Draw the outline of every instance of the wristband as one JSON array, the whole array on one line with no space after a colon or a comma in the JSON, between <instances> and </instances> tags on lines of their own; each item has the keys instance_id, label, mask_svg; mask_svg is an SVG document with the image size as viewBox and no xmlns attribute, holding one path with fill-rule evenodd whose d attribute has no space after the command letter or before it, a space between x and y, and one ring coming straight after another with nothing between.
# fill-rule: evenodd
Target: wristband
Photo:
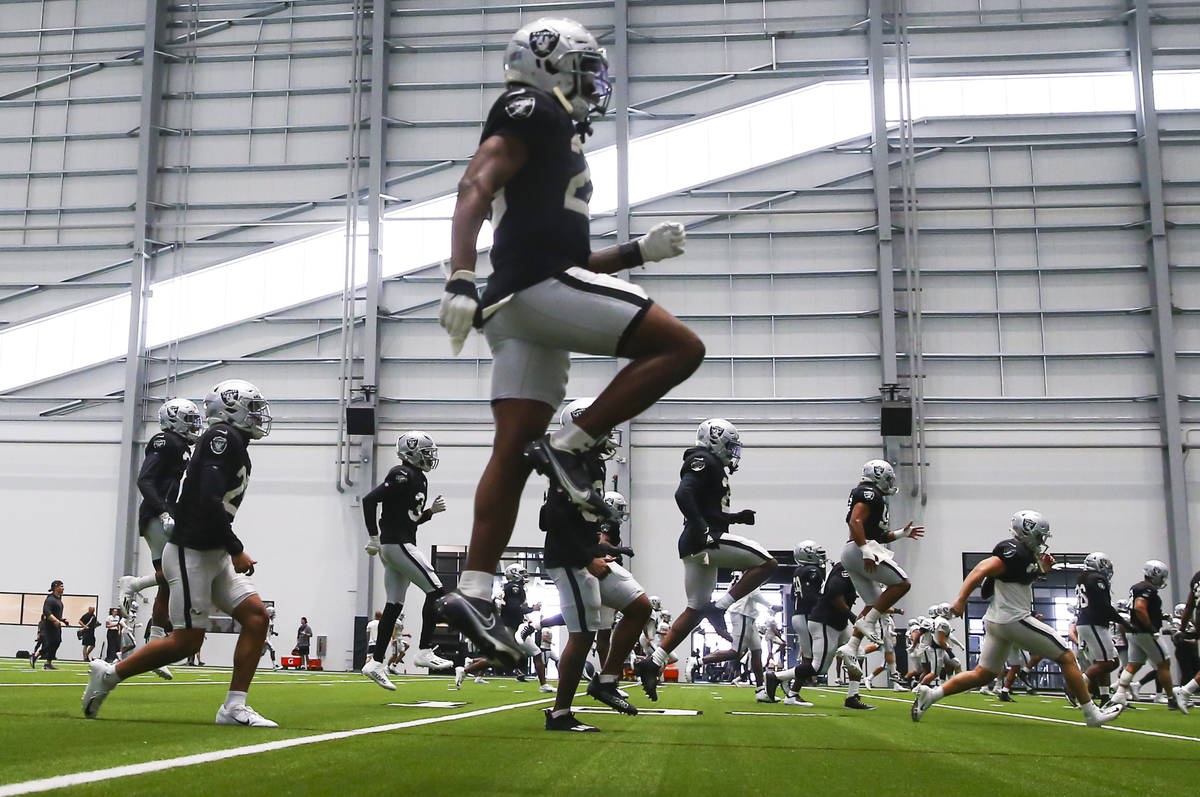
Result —
<instances>
[{"instance_id":1,"label":"wristband","mask_svg":"<svg viewBox=\"0 0 1200 797\"><path fill-rule=\"evenodd\" d=\"M619 245L618 250L619 258L622 266L626 268L630 268L644 265L644 257L640 247L636 241L631 242Z\"/></svg>"}]
</instances>

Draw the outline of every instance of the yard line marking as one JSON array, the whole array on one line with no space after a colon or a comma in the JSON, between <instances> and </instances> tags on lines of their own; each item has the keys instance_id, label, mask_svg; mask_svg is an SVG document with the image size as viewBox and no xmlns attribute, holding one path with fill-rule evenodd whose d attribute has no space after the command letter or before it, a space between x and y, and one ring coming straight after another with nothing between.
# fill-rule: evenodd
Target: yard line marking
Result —
<instances>
[{"instance_id":1,"label":"yard line marking","mask_svg":"<svg viewBox=\"0 0 1200 797\"><path fill-rule=\"evenodd\" d=\"M1085 722L1023 714L943 704L937 702L936 707L945 709L988 714L1084 727L1087 727ZM1191 736L1124 727L1109 724L1100 727L1105 730L1187 741L1200 742L1200 737ZM874 699L911 704L913 701L876 695L870 695ZM819 688L815 690L840 694L838 690Z\"/></svg>"},{"instance_id":2,"label":"yard line marking","mask_svg":"<svg viewBox=\"0 0 1200 797\"><path fill-rule=\"evenodd\" d=\"M729 715L748 716L769 716L792 717L829 717L830 715L822 713L807 713L785 712L757 712L735 711L730 711L725 713Z\"/></svg>"},{"instance_id":3,"label":"yard line marking","mask_svg":"<svg viewBox=\"0 0 1200 797\"><path fill-rule=\"evenodd\" d=\"M21 782L0 786L0 797L7 797L40 792L224 760L324 742L470 718L553 702L554 697L544 699L475 710L456 714L439 716L350 730L305 736L155 761L120 766Z\"/></svg>"},{"instance_id":4,"label":"yard line marking","mask_svg":"<svg viewBox=\"0 0 1200 797\"><path fill-rule=\"evenodd\" d=\"M121 686L220 686L228 688L228 681L157 681L134 682L128 681L122 682ZM304 685L308 686L342 684L371 683L365 680L360 681L348 680L295 682L278 680L274 681L269 680L261 681L253 681L253 687L259 687L271 685ZM47 687L67 687L78 689L84 684L78 683L0 683L0 687L17 687L24 688Z\"/></svg>"}]
</instances>

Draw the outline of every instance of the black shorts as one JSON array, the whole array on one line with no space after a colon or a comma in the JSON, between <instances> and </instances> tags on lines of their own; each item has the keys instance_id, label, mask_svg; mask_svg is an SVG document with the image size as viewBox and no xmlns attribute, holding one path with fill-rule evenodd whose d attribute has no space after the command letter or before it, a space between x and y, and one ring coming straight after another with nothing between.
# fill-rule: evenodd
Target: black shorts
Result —
<instances>
[{"instance_id":1,"label":"black shorts","mask_svg":"<svg viewBox=\"0 0 1200 797\"><path fill-rule=\"evenodd\" d=\"M297 646L297 655L305 657L309 655L310 646Z\"/></svg>"},{"instance_id":2,"label":"black shorts","mask_svg":"<svg viewBox=\"0 0 1200 797\"><path fill-rule=\"evenodd\" d=\"M96 640L94 632L85 632L81 637L82 645L92 647L96 646Z\"/></svg>"}]
</instances>

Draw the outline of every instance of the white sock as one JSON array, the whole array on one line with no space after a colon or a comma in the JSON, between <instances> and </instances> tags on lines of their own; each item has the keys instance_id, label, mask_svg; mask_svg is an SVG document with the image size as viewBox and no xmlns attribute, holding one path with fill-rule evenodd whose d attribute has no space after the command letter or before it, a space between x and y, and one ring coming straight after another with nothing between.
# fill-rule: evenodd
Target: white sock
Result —
<instances>
[{"instance_id":1,"label":"white sock","mask_svg":"<svg viewBox=\"0 0 1200 797\"><path fill-rule=\"evenodd\" d=\"M878 623L882 616L878 609L871 607L865 616L860 621L867 625L873 626Z\"/></svg>"},{"instance_id":2,"label":"white sock","mask_svg":"<svg viewBox=\"0 0 1200 797\"><path fill-rule=\"evenodd\" d=\"M102 679L105 685L111 688L116 686L122 680L116 671L115 665L110 665L109 669L104 675Z\"/></svg>"},{"instance_id":3,"label":"white sock","mask_svg":"<svg viewBox=\"0 0 1200 797\"><path fill-rule=\"evenodd\" d=\"M248 692L230 690L227 694L224 704L225 709L231 709L237 706L244 706Z\"/></svg>"},{"instance_id":4,"label":"white sock","mask_svg":"<svg viewBox=\"0 0 1200 797\"><path fill-rule=\"evenodd\" d=\"M667 664L669 656L668 652L659 645L651 654L651 658L654 663L661 668Z\"/></svg>"},{"instance_id":5,"label":"white sock","mask_svg":"<svg viewBox=\"0 0 1200 797\"><path fill-rule=\"evenodd\" d=\"M555 710L550 713L553 718L559 718L565 716L570 713L570 708L566 709L561 709Z\"/></svg>"},{"instance_id":6,"label":"white sock","mask_svg":"<svg viewBox=\"0 0 1200 797\"><path fill-rule=\"evenodd\" d=\"M858 696L860 693L861 685L861 681L856 680L848 682L848 697Z\"/></svg>"},{"instance_id":7,"label":"white sock","mask_svg":"<svg viewBox=\"0 0 1200 797\"><path fill-rule=\"evenodd\" d=\"M781 684L785 684L795 678L796 668L792 668L787 670L780 670L775 672L775 676Z\"/></svg>"},{"instance_id":8,"label":"white sock","mask_svg":"<svg viewBox=\"0 0 1200 797\"><path fill-rule=\"evenodd\" d=\"M601 683L616 683L618 680L618 676L614 674L606 674L602 673L598 675L598 681Z\"/></svg>"},{"instance_id":9,"label":"white sock","mask_svg":"<svg viewBox=\"0 0 1200 797\"><path fill-rule=\"evenodd\" d=\"M464 570L459 577L458 586L459 591L465 596L485 600L491 600L493 583L493 574L480 571Z\"/></svg>"},{"instance_id":10,"label":"white sock","mask_svg":"<svg viewBox=\"0 0 1200 797\"><path fill-rule=\"evenodd\" d=\"M1127 669L1121 673L1117 687L1118 691L1129 691L1134 676Z\"/></svg>"},{"instance_id":11,"label":"white sock","mask_svg":"<svg viewBox=\"0 0 1200 797\"><path fill-rule=\"evenodd\" d=\"M151 625L149 631L150 640L166 637L166 631L161 626Z\"/></svg>"},{"instance_id":12,"label":"white sock","mask_svg":"<svg viewBox=\"0 0 1200 797\"><path fill-rule=\"evenodd\" d=\"M559 450L577 453L587 450L595 445L596 439L579 427L573 421L550 434L550 445Z\"/></svg>"},{"instance_id":13,"label":"white sock","mask_svg":"<svg viewBox=\"0 0 1200 797\"><path fill-rule=\"evenodd\" d=\"M158 583L155 574L149 574L151 575L137 578L132 585L134 591L140 592Z\"/></svg>"},{"instance_id":14,"label":"white sock","mask_svg":"<svg viewBox=\"0 0 1200 797\"><path fill-rule=\"evenodd\" d=\"M935 702L939 701L945 697L944 690L942 686L936 686L931 691L931 702Z\"/></svg>"},{"instance_id":15,"label":"white sock","mask_svg":"<svg viewBox=\"0 0 1200 797\"><path fill-rule=\"evenodd\" d=\"M1190 680L1178 690L1189 696L1196 694L1200 689L1200 685L1194 680Z\"/></svg>"},{"instance_id":16,"label":"white sock","mask_svg":"<svg viewBox=\"0 0 1200 797\"><path fill-rule=\"evenodd\" d=\"M728 610L736 600L731 594L727 592L721 597L714 601L714 606L723 611Z\"/></svg>"},{"instance_id":17,"label":"white sock","mask_svg":"<svg viewBox=\"0 0 1200 797\"><path fill-rule=\"evenodd\" d=\"M852 634L849 640L846 644L850 651L852 657L857 658L859 654L859 649L863 638Z\"/></svg>"}]
</instances>

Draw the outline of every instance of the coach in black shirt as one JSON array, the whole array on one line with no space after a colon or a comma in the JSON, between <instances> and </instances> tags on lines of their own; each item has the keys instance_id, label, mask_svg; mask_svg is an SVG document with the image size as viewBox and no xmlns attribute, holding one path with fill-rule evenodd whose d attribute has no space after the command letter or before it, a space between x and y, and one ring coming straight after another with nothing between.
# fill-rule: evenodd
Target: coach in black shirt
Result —
<instances>
[{"instance_id":1,"label":"coach in black shirt","mask_svg":"<svg viewBox=\"0 0 1200 797\"><path fill-rule=\"evenodd\" d=\"M43 669L50 670L57 669L53 664L58 649L61 644L62 636L61 629L70 623L63 619L63 604L61 598L64 591L64 586L62 580L54 580L51 585L49 594L44 601L41 619L41 629L43 637L43 647L42 656L44 660Z\"/></svg>"}]
</instances>

